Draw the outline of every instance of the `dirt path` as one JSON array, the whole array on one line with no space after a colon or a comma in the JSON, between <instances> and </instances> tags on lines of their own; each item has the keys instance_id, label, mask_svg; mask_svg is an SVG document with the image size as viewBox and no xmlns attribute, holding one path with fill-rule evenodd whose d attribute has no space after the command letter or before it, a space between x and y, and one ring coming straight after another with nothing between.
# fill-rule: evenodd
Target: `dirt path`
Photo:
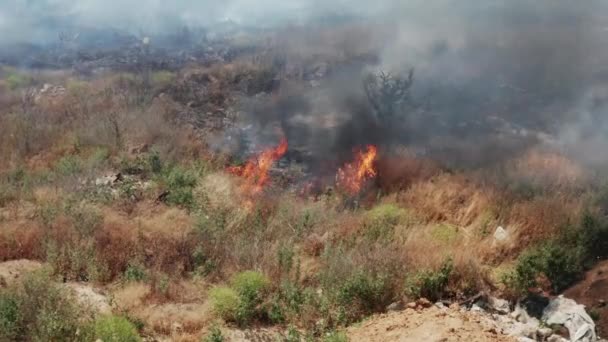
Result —
<instances>
[{"instance_id":1,"label":"dirt path","mask_svg":"<svg viewBox=\"0 0 608 342\"><path fill-rule=\"evenodd\" d=\"M392 341L407 342L418 342L422 341L437 342L463 341L470 342L491 342L497 341L511 342L517 340L513 337L507 336L497 332L485 318L471 312L461 312L455 309L440 309L435 307L422 310L406 309L405 311L389 313L376 316L362 323L347 330L350 341L376 341L388 342Z\"/></svg>"}]
</instances>

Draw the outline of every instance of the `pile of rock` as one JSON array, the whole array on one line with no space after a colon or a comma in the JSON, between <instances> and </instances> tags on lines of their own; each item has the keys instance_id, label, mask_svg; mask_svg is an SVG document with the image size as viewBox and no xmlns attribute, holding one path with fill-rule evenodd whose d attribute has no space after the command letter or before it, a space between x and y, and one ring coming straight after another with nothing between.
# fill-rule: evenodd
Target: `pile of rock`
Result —
<instances>
[{"instance_id":1,"label":"pile of rock","mask_svg":"<svg viewBox=\"0 0 608 342\"><path fill-rule=\"evenodd\" d=\"M509 335L517 337L519 341L526 342L537 341L560 342L570 341L577 342L590 342L599 341L595 331L595 324L593 320L587 313L583 305L577 304L574 300L559 296L549 301L542 311L533 309L524 303L517 303L512 310L508 301L492 297L482 298L472 305L468 310L477 312L495 326L497 330Z\"/></svg>"}]
</instances>

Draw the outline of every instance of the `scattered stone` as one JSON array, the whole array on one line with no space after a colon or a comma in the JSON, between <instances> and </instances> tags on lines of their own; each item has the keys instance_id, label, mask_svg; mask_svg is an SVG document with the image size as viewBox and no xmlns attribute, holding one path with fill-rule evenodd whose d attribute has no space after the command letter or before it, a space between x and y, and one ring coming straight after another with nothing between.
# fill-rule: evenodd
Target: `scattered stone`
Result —
<instances>
[{"instance_id":1,"label":"scattered stone","mask_svg":"<svg viewBox=\"0 0 608 342\"><path fill-rule=\"evenodd\" d=\"M548 325L563 325L568 329L570 340L574 342L589 342L596 341L597 337L595 333L595 324L593 320L587 313L584 306L576 303L574 300L566 298L562 295L552 300L544 310L542 318Z\"/></svg>"},{"instance_id":2,"label":"scattered stone","mask_svg":"<svg viewBox=\"0 0 608 342\"><path fill-rule=\"evenodd\" d=\"M497 242L502 242L506 241L509 237L509 235L507 231L501 226L499 226L495 231L494 236L494 240Z\"/></svg>"},{"instance_id":3,"label":"scattered stone","mask_svg":"<svg viewBox=\"0 0 608 342\"><path fill-rule=\"evenodd\" d=\"M422 308L428 308L432 306L433 305L428 299L424 298L421 298L416 301L417 306L421 307Z\"/></svg>"},{"instance_id":4,"label":"scattered stone","mask_svg":"<svg viewBox=\"0 0 608 342\"><path fill-rule=\"evenodd\" d=\"M569 342L569 341L561 336L557 335L558 334L554 334L550 336L549 336L546 341L549 342Z\"/></svg>"},{"instance_id":5,"label":"scattered stone","mask_svg":"<svg viewBox=\"0 0 608 342\"><path fill-rule=\"evenodd\" d=\"M489 296L487 305L488 304L489 308L501 314L508 314L510 311L510 305L508 301L507 300L501 299L494 297L490 297Z\"/></svg>"},{"instance_id":6,"label":"scattered stone","mask_svg":"<svg viewBox=\"0 0 608 342\"><path fill-rule=\"evenodd\" d=\"M483 308L477 304L473 304L470 309L470 311L475 312L485 312Z\"/></svg>"},{"instance_id":7,"label":"scattered stone","mask_svg":"<svg viewBox=\"0 0 608 342\"><path fill-rule=\"evenodd\" d=\"M407 304L406 307L410 309L416 309L417 305L416 302L411 302Z\"/></svg>"},{"instance_id":8,"label":"scattered stone","mask_svg":"<svg viewBox=\"0 0 608 342\"><path fill-rule=\"evenodd\" d=\"M435 308L436 307L440 309L446 309L447 307L441 302L436 302L435 304Z\"/></svg>"},{"instance_id":9,"label":"scattered stone","mask_svg":"<svg viewBox=\"0 0 608 342\"><path fill-rule=\"evenodd\" d=\"M517 340L519 342L536 342L536 340L528 337L518 337Z\"/></svg>"},{"instance_id":10,"label":"scattered stone","mask_svg":"<svg viewBox=\"0 0 608 342\"><path fill-rule=\"evenodd\" d=\"M547 338L553 334L553 330L547 327L545 327L543 328L538 329L537 334L540 339L543 340Z\"/></svg>"},{"instance_id":11,"label":"scattered stone","mask_svg":"<svg viewBox=\"0 0 608 342\"><path fill-rule=\"evenodd\" d=\"M598 307L605 307L606 305L606 301L603 299L599 299L598 302Z\"/></svg>"},{"instance_id":12,"label":"scattered stone","mask_svg":"<svg viewBox=\"0 0 608 342\"><path fill-rule=\"evenodd\" d=\"M405 309L405 305L400 301L392 303L385 309L390 312L391 311L401 311Z\"/></svg>"}]
</instances>

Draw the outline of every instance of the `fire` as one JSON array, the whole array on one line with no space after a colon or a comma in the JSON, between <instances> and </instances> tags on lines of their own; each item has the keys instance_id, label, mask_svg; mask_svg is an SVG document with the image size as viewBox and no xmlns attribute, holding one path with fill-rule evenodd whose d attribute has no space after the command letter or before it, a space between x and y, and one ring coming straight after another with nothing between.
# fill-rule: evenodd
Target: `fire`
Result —
<instances>
[{"instance_id":1,"label":"fire","mask_svg":"<svg viewBox=\"0 0 608 342\"><path fill-rule=\"evenodd\" d=\"M336 183L338 188L342 189L351 195L355 195L361 191L361 189L367 180L374 178L378 174L374 168L374 162L377 156L377 148L372 145L368 145L365 152L359 150L356 154L356 157L354 161L345 165L345 166L339 169L336 178Z\"/></svg>"},{"instance_id":2,"label":"fire","mask_svg":"<svg viewBox=\"0 0 608 342\"><path fill-rule=\"evenodd\" d=\"M281 158L286 153L288 148L288 144L286 139L282 138L279 145L274 148L266 149L259 154L249 159L245 165L229 167L228 171L233 174L243 178L244 180L243 190L246 194L255 195L261 192L269 181L269 177L268 173L274 162Z\"/></svg>"}]
</instances>

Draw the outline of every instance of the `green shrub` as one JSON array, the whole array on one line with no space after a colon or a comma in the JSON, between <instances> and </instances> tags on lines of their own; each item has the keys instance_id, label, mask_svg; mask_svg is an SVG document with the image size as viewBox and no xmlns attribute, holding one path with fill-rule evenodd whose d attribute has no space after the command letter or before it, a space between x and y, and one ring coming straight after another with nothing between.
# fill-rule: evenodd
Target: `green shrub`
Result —
<instances>
[{"instance_id":1,"label":"green shrub","mask_svg":"<svg viewBox=\"0 0 608 342\"><path fill-rule=\"evenodd\" d=\"M218 327L214 326L210 330L209 334L203 339L203 342L223 342L226 340L225 339L221 331Z\"/></svg>"},{"instance_id":2,"label":"green shrub","mask_svg":"<svg viewBox=\"0 0 608 342\"><path fill-rule=\"evenodd\" d=\"M364 314L370 313L375 310L383 307L385 303L384 297L387 292L387 279L384 277L374 276L362 271L360 271L347 278L344 283L339 285L337 294L337 298L339 305L345 308L357 309L362 310Z\"/></svg>"},{"instance_id":3,"label":"green shrub","mask_svg":"<svg viewBox=\"0 0 608 342\"><path fill-rule=\"evenodd\" d=\"M5 80L9 89L14 90L30 85L32 82L32 78L26 76L21 74L15 73L11 73L13 74L8 75Z\"/></svg>"},{"instance_id":4,"label":"green shrub","mask_svg":"<svg viewBox=\"0 0 608 342\"><path fill-rule=\"evenodd\" d=\"M137 263L132 263L130 262L127 267L124 273L124 279L129 282L134 282L141 281L145 280L147 276L145 268Z\"/></svg>"},{"instance_id":5,"label":"green shrub","mask_svg":"<svg viewBox=\"0 0 608 342\"><path fill-rule=\"evenodd\" d=\"M230 287L217 287L211 290L210 294L216 313L226 321L234 321L241 325L245 325L256 319L261 319L267 316L267 312L263 306L263 302L266 298L266 291L271 282L262 274L254 271L246 271L236 274L231 280Z\"/></svg>"},{"instance_id":6,"label":"green shrub","mask_svg":"<svg viewBox=\"0 0 608 342\"><path fill-rule=\"evenodd\" d=\"M431 231L431 236L436 240L445 243L449 243L453 241L457 238L458 234L458 227L448 224L442 223L443 224L438 224L433 227Z\"/></svg>"},{"instance_id":7,"label":"green shrub","mask_svg":"<svg viewBox=\"0 0 608 342\"><path fill-rule=\"evenodd\" d=\"M246 324L255 318L259 317L263 314L263 310L260 305L264 299L266 290L270 284L270 281L261 273L253 271L245 271L234 276L231 282L231 287L236 291L239 296L239 305L236 317L237 322L241 324Z\"/></svg>"},{"instance_id":8,"label":"green shrub","mask_svg":"<svg viewBox=\"0 0 608 342\"><path fill-rule=\"evenodd\" d=\"M245 271L235 275L231 281L231 286L239 295L243 296L252 297L256 297L260 296L263 291L269 286L270 282L266 276L259 272L253 271Z\"/></svg>"},{"instance_id":9,"label":"green shrub","mask_svg":"<svg viewBox=\"0 0 608 342\"><path fill-rule=\"evenodd\" d=\"M538 247L531 248L521 254L517 260L514 273L509 277L510 285L518 291L523 293L530 288L538 286L537 279L542 275L546 276L551 283L552 289L557 292L564 289L578 279L583 270L580 250L554 242L550 242Z\"/></svg>"},{"instance_id":10,"label":"green shrub","mask_svg":"<svg viewBox=\"0 0 608 342\"><path fill-rule=\"evenodd\" d=\"M13 293L6 291L0 291L0 341L13 341L21 334L20 327L21 315L17 296Z\"/></svg>"},{"instance_id":11,"label":"green shrub","mask_svg":"<svg viewBox=\"0 0 608 342\"><path fill-rule=\"evenodd\" d=\"M136 328L130 321L123 317L115 316L106 316L98 319L93 324L94 340L98 339L104 342L137 342L141 341Z\"/></svg>"},{"instance_id":12,"label":"green shrub","mask_svg":"<svg viewBox=\"0 0 608 342\"><path fill-rule=\"evenodd\" d=\"M577 247L582 249L584 261L590 266L599 259L603 259L608 257L608 224L601 219L588 213L583 216L580 229L577 233L576 241Z\"/></svg>"},{"instance_id":13,"label":"green shrub","mask_svg":"<svg viewBox=\"0 0 608 342\"><path fill-rule=\"evenodd\" d=\"M341 332L332 331L332 332L326 334L323 339L323 342L348 342L348 338L346 334L347 333Z\"/></svg>"},{"instance_id":14,"label":"green shrub","mask_svg":"<svg viewBox=\"0 0 608 342\"><path fill-rule=\"evenodd\" d=\"M78 232L81 236L85 237L90 236L100 227L103 222L103 216L99 212L99 211L92 207L84 205L80 205L78 206L72 207L67 210L67 214L69 215L72 220L74 227Z\"/></svg>"},{"instance_id":15,"label":"green shrub","mask_svg":"<svg viewBox=\"0 0 608 342\"><path fill-rule=\"evenodd\" d=\"M22 284L16 285L0 293L0 340L51 341L67 341L76 340L78 331L83 327L81 323L88 313L77 305L72 295L65 288L61 287L53 282L47 271L39 271L25 276Z\"/></svg>"},{"instance_id":16,"label":"green shrub","mask_svg":"<svg viewBox=\"0 0 608 342\"><path fill-rule=\"evenodd\" d=\"M410 296L418 298L423 297L433 301L439 300L446 292L449 280L453 270L453 264L451 259L449 259L443 263L439 270L422 270L407 279L406 284L406 293Z\"/></svg>"},{"instance_id":17,"label":"green shrub","mask_svg":"<svg viewBox=\"0 0 608 342\"><path fill-rule=\"evenodd\" d=\"M240 301L239 297L236 291L228 287L214 287L210 292L210 297L212 301L214 309L217 315L226 321L236 321L238 309L239 309Z\"/></svg>"},{"instance_id":18,"label":"green shrub","mask_svg":"<svg viewBox=\"0 0 608 342\"><path fill-rule=\"evenodd\" d=\"M73 155L69 155L63 157L56 162L54 168L56 172L60 175L65 176L69 176L74 175L80 173L83 169L83 165L82 160L78 157Z\"/></svg>"},{"instance_id":19,"label":"green shrub","mask_svg":"<svg viewBox=\"0 0 608 342\"><path fill-rule=\"evenodd\" d=\"M366 229L366 236L374 241L380 239L388 240L392 237L393 229L404 220L408 219L408 214L406 210L397 206L394 204L380 204L368 211L365 215L364 225Z\"/></svg>"},{"instance_id":20,"label":"green shrub","mask_svg":"<svg viewBox=\"0 0 608 342\"><path fill-rule=\"evenodd\" d=\"M166 202L171 205L175 205L190 208L194 203L193 190L197 182L197 177L193 172L182 169L183 168L175 167L164 176L164 181L168 194L166 197Z\"/></svg>"}]
</instances>

